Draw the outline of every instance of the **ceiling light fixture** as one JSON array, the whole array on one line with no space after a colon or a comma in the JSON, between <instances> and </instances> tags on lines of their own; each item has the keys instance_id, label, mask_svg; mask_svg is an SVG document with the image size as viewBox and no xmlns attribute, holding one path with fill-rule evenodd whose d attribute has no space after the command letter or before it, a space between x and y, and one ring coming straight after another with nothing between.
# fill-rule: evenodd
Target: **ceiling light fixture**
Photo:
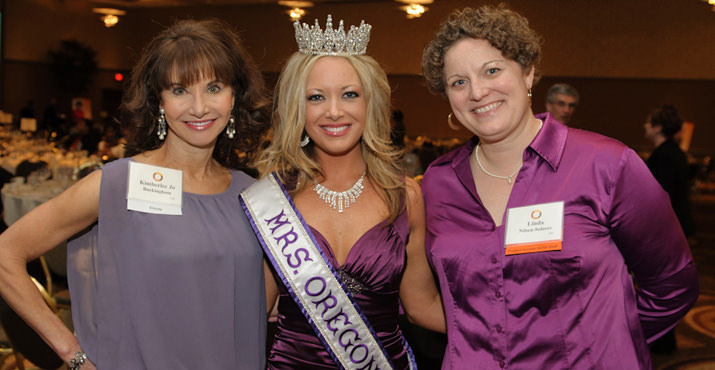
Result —
<instances>
[{"instance_id":1,"label":"ceiling light fixture","mask_svg":"<svg viewBox=\"0 0 715 370\"><path fill-rule=\"evenodd\" d=\"M700 1L709 5L711 9L711 10L715 12L715 0L700 0Z\"/></svg>"},{"instance_id":2,"label":"ceiling light fixture","mask_svg":"<svg viewBox=\"0 0 715 370\"><path fill-rule=\"evenodd\" d=\"M435 1L433 0L394 0L400 3L407 4L399 7L399 8L405 12L408 19L412 19L420 17L429 9L424 5L431 4Z\"/></svg>"},{"instance_id":3,"label":"ceiling light fixture","mask_svg":"<svg viewBox=\"0 0 715 370\"><path fill-rule=\"evenodd\" d=\"M290 9L285 12L289 15L291 22L297 21L301 19L307 12L304 8L314 7L314 3L310 1L283 0L279 0L277 4L288 7Z\"/></svg>"},{"instance_id":4,"label":"ceiling light fixture","mask_svg":"<svg viewBox=\"0 0 715 370\"><path fill-rule=\"evenodd\" d=\"M411 4L404 7L404 11L406 12L408 20L409 19L419 17L426 11L425 7L419 4Z\"/></svg>"},{"instance_id":5,"label":"ceiling light fixture","mask_svg":"<svg viewBox=\"0 0 715 370\"><path fill-rule=\"evenodd\" d=\"M300 8L292 8L288 13L292 21L300 20L305 14L306 13L304 9Z\"/></svg>"},{"instance_id":6,"label":"ceiling light fixture","mask_svg":"<svg viewBox=\"0 0 715 370\"><path fill-rule=\"evenodd\" d=\"M119 21L119 16L123 16L126 15L126 12L122 10L111 8L93 8L93 13L101 14L100 18L103 22L106 28L114 27Z\"/></svg>"}]
</instances>

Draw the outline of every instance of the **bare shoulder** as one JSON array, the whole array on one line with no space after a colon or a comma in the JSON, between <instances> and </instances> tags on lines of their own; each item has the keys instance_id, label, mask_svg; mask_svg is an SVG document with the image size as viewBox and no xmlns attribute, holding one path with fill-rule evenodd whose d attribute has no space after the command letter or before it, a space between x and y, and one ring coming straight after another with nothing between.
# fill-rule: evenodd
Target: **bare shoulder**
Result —
<instances>
[{"instance_id":1,"label":"bare shoulder","mask_svg":"<svg viewBox=\"0 0 715 370\"><path fill-rule=\"evenodd\" d=\"M98 193L101 185L102 171L101 169L97 169L83 178L78 181L69 188L68 187L68 191L72 190L72 191L84 193L88 195L92 193Z\"/></svg>"},{"instance_id":2,"label":"bare shoulder","mask_svg":"<svg viewBox=\"0 0 715 370\"><path fill-rule=\"evenodd\" d=\"M76 211L85 217L97 214L102 174L102 170L98 169L78 181L62 193L52 200L52 205L68 211Z\"/></svg>"}]
</instances>

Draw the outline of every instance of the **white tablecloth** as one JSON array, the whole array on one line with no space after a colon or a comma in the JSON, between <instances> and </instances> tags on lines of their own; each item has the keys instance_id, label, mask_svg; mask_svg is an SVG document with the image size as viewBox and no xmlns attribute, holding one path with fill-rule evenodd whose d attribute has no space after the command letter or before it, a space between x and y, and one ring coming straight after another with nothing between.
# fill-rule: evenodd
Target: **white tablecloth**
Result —
<instances>
[{"instance_id":1,"label":"white tablecloth","mask_svg":"<svg viewBox=\"0 0 715 370\"><path fill-rule=\"evenodd\" d=\"M21 217L36 207L61 193L64 190L72 184L71 179L64 179L62 180L49 180L40 182L36 184L12 183L5 184L1 191L3 205L4 207L4 219L6 224L10 225L16 221Z\"/></svg>"},{"instance_id":2,"label":"white tablecloth","mask_svg":"<svg viewBox=\"0 0 715 370\"><path fill-rule=\"evenodd\" d=\"M0 131L0 166L11 173L15 175L18 165L23 161L37 162L42 161L48 164L48 167L56 177L58 171L73 171L74 169L87 162L95 162L99 160L95 155L90 156L86 151L69 152L56 147L54 143L47 142L46 140L37 138L30 138L23 134L18 132Z\"/></svg>"}]
</instances>

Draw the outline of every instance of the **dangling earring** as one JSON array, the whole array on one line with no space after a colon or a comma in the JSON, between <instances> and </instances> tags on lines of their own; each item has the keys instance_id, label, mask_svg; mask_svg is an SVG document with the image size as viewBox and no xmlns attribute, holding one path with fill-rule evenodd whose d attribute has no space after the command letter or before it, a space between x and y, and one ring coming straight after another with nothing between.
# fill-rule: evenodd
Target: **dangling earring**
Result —
<instances>
[{"instance_id":1,"label":"dangling earring","mask_svg":"<svg viewBox=\"0 0 715 370\"><path fill-rule=\"evenodd\" d=\"M300 142L300 146L303 147L307 146L310 142L310 139L306 132L303 137L301 141Z\"/></svg>"},{"instance_id":2,"label":"dangling earring","mask_svg":"<svg viewBox=\"0 0 715 370\"><path fill-rule=\"evenodd\" d=\"M452 118L452 114L451 111L448 115L447 119L447 123L449 127L453 130L457 131L460 130L460 126L457 125L453 123Z\"/></svg>"},{"instance_id":3,"label":"dangling earring","mask_svg":"<svg viewBox=\"0 0 715 370\"><path fill-rule=\"evenodd\" d=\"M233 139L236 133L235 124L235 119L233 115L231 115L229 119L229 123L226 128L226 135L227 135L229 139Z\"/></svg>"},{"instance_id":4,"label":"dangling earring","mask_svg":"<svg viewBox=\"0 0 715 370\"><path fill-rule=\"evenodd\" d=\"M159 140L163 141L165 139L167 132L165 115L165 111L163 107L161 108L160 109L160 115L158 119L157 136L158 134Z\"/></svg>"},{"instance_id":5,"label":"dangling earring","mask_svg":"<svg viewBox=\"0 0 715 370\"><path fill-rule=\"evenodd\" d=\"M532 90L533 89L529 88L527 96L528 96L530 105L531 107L532 101Z\"/></svg>"}]
</instances>

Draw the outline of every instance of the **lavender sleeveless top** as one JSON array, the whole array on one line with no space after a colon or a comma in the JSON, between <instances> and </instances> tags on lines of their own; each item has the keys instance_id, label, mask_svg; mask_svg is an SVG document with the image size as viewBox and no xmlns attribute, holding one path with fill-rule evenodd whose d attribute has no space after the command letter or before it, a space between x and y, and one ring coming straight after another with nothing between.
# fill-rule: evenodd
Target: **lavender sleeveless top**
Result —
<instances>
[{"instance_id":1,"label":"lavender sleeveless top","mask_svg":"<svg viewBox=\"0 0 715 370\"><path fill-rule=\"evenodd\" d=\"M120 159L105 165L102 170L98 223L89 231L68 245L68 271L74 323L79 342L89 358L102 370L123 369L130 370L153 369L262 369L265 364L265 295L262 262L262 251L238 201L238 194L255 180L242 172L232 171L231 187L223 193L208 195L183 193L183 216L149 214L127 210L126 201L129 159Z\"/></svg>"},{"instance_id":2,"label":"lavender sleeveless top","mask_svg":"<svg viewBox=\"0 0 715 370\"><path fill-rule=\"evenodd\" d=\"M409 226L406 212L402 212L391 225L383 221L366 232L351 249L344 265L339 267L332 250L326 239L316 229L310 228L319 246L339 273L365 316L376 333L396 369L409 369L407 353L403 344L401 332L397 324L399 301L399 288L406 261L406 244L409 233ZM268 359L268 369L314 370L338 368L320 341L302 313L285 288L279 284L280 291L278 325L274 343Z\"/></svg>"}]
</instances>

